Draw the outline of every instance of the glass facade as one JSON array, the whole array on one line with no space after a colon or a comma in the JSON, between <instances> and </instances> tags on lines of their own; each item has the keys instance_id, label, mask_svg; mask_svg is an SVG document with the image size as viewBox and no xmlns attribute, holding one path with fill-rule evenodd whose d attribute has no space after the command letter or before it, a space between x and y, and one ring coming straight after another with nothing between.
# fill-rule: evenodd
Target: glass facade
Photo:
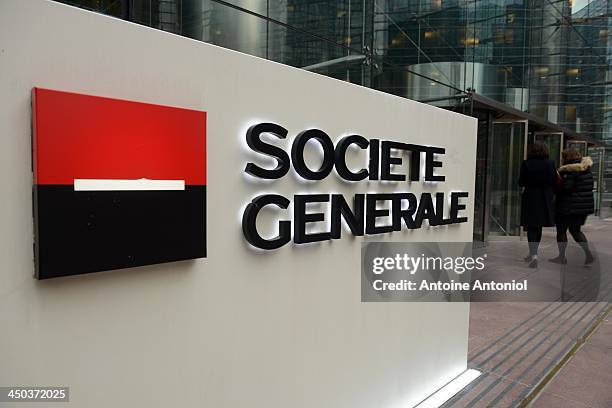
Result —
<instances>
[{"instance_id":1,"label":"glass facade","mask_svg":"<svg viewBox=\"0 0 612 408\"><path fill-rule=\"evenodd\" d=\"M405 97L433 104L477 117L479 121L477 163L475 237L483 240L496 235L518 236L518 207L517 166L524 157L527 143L539 139L548 144L556 162L564 145L578 142L596 160L598 209L600 215L609 216L612 211L612 152L605 147L612 144L612 77L609 69L612 56L611 18L608 0L120 0L63 0L63 2L156 28Z\"/></svg>"}]
</instances>

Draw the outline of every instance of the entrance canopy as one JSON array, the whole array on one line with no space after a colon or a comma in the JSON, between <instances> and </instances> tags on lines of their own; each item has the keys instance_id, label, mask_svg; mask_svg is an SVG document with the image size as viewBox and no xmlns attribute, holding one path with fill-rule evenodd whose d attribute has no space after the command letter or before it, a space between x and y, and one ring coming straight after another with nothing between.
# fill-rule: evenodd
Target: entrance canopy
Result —
<instances>
[{"instance_id":1,"label":"entrance canopy","mask_svg":"<svg viewBox=\"0 0 612 408\"><path fill-rule=\"evenodd\" d=\"M497 120L518 121L528 121L529 131L548 133L562 133L565 140L580 141L587 142L589 146L603 146L604 142L586 135L577 133L574 131L527 112L516 109L508 105L490 98L474 93L468 93L467 100L463 103L472 103L474 109L488 110L493 111Z\"/></svg>"},{"instance_id":2,"label":"entrance canopy","mask_svg":"<svg viewBox=\"0 0 612 408\"><path fill-rule=\"evenodd\" d=\"M564 141L580 142L584 142L590 147L605 147L605 143L600 140L584 134L580 134L568 128L556 124L534 114L517 109L509 105L474 92L470 91L456 95L419 100L419 102L428 103L441 107L457 111L472 116L478 116L475 112L486 112L492 114L494 120L506 122L522 122L527 123L528 131L546 134L556 134L563 135Z\"/></svg>"}]
</instances>

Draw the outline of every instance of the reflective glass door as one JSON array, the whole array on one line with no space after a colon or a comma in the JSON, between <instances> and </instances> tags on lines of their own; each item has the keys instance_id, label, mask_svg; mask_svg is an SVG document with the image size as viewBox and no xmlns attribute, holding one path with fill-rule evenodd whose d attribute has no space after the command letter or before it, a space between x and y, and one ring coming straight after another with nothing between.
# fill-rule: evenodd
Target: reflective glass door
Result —
<instances>
[{"instance_id":1,"label":"reflective glass door","mask_svg":"<svg viewBox=\"0 0 612 408\"><path fill-rule=\"evenodd\" d=\"M587 155L587 142L583 141L568 141L566 145L567 148L575 149L579 151L583 156Z\"/></svg>"},{"instance_id":2,"label":"reflective glass door","mask_svg":"<svg viewBox=\"0 0 612 408\"><path fill-rule=\"evenodd\" d=\"M529 142L538 141L543 142L547 146L549 150L549 158L555 162L556 169L560 166L561 160L561 155L563 143L563 134L561 133L537 132L532 136L532 140Z\"/></svg>"},{"instance_id":3,"label":"reflective glass door","mask_svg":"<svg viewBox=\"0 0 612 408\"><path fill-rule=\"evenodd\" d=\"M486 241L487 231L486 227L487 223L487 189L487 159L489 151L489 146L488 142L491 129L493 115L488 112L475 112L478 118L477 145L476 170L474 204L474 218L473 237L474 241L482 242Z\"/></svg>"},{"instance_id":4,"label":"reflective glass door","mask_svg":"<svg viewBox=\"0 0 612 408\"><path fill-rule=\"evenodd\" d=\"M490 237L497 236L520 236L520 189L518 182L520 167L525 155L526 145L527 121L517 121L515 122L494 122L492 136L490 140L489 180L490 186L488 201L490 207L488 220L489 226L488 231Z\"/></svg>"},{"instance_id":5,"label":"reflective glass door","mask_svg":"<svg viewBox=\"0 0 612 408\"><path fill-rule=\"evenodd\" d=\"M594 216L602 216L601 206L603 197L602 192L604 186L603 177L604 173L603 169L605 148L600 147L587 147L587 155L590 156L593 161L591 169L593 175L594 185L593 191L594 195Z\"/></svg>"}]
</instances>

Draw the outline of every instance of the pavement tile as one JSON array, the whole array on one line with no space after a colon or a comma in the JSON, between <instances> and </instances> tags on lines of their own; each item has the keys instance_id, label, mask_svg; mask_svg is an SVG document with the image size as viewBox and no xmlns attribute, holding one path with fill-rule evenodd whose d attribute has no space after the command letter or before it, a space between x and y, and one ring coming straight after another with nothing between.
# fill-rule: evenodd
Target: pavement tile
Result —
<instances>
[{"instance_id":1,"label":"pavement tile","mask_svg":"<svg viewBox=\"0 0 612 408\"><path fill-rule=\"evenodd\" d=\"M601 346L607 349L612 354L612 317L610 314L602 323L601 325L588 341L589 344L595 346Z\"/></svg>"},{"instance_id":2,"label":"pavement tile","mask_svg":"<svg viewBox=\"0 0 612 408\"><path fill-rule=\"evenodd\" d=\"M544 392L532 405L532 408L590 408L589 405L586 405L577 401L570 400L548 392Z\"/></svg>"},{"instance_id":3,"label":"pavement tile","mask_svg":"<svg viewBox=\"0 0 612 408\"><path fill-rule=\"evenodd\" d=\"M581 402L592 407L608 408L612 407L612 357L605 358L606 353L601 350L591 347L587 344L578 352L545 389L545 391L562 397L568 399Z\"/></svg>"}]
</instances>

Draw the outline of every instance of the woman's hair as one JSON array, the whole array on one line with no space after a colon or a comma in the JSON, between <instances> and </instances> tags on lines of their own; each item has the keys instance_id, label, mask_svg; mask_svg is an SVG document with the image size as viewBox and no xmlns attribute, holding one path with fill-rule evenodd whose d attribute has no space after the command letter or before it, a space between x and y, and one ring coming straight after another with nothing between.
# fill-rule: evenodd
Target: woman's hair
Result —
<instances>
[{"instance_id":1,"label":"woman's hair","mask_svg":"<svg viewBox=\"0 0 612 408\"><path fill-rule=\"evenodd\" d=\"M572 148L569 148L562 151L562 160L564 164L567 163L581 161L582 157L581 153L577 150Z\"/></svg>"},{"instance_id":2,"label":"woman's hair","mask_svg":"<svg viewBox=\"0 0 612 408\"><path fill-rule=\"evenodd\" d=\"M548 158L549 154L549 151L547 145L539 141L535 141L528 146L528 156L537 157Z\"/></svg>"}]
</instances>

